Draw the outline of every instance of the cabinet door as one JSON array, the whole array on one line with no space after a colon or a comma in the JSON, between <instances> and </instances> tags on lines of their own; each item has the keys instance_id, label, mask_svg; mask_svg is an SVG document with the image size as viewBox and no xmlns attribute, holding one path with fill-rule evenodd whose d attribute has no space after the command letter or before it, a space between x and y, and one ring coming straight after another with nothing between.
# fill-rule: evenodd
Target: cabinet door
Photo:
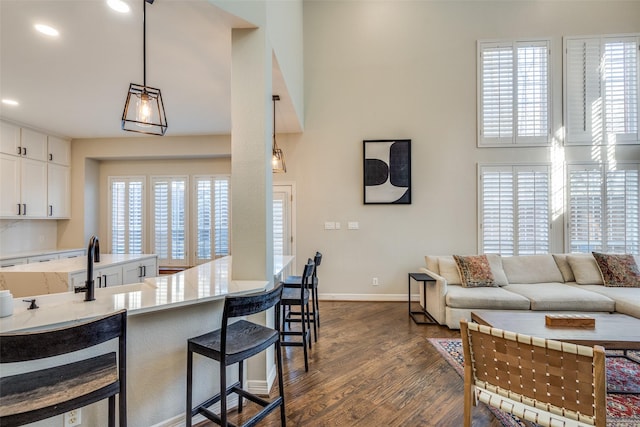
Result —
<instances>
[{"instance_id":1,"label":"cabinet door","mask_svg":"<svg viewBox=\"0 0 640 427\"><path fill-rule=\"evenodd\" d=\"M130 263L122 265L122 278L123 284L137 283L142 281L143 270L143 266L138 262L134 262Z\"/></svg>"},{"instance_id":2,"label":"cabinet door","mask_svg":"<svg viewBox=\"0 0 640 427\"><path fill-rule=\"evenodd\" d=\"M74 291L75 286L76 287L81 287L85 286L86 278L86 272L82 272L74 273L69 275L69 291Z\"/></svg>"},{"instance_id":3,"label":"cabinet door","mask_svg":"<svg viewBox=\"0 0 640 427\"><path fill-rule=\"evenodd\" d=\"M21 155L20 142L20 127L14 125L9 123L4 122L0 122L0 152L12 155Z\"/></svg>"},{"instance_id":4,"label":"cabinet door","mask_svg":"<svg viewBox=\"0 0 640 427\"><path fill-rule=\"evenodd\" d=\"M20 182L21 178L20 171L20 166L21 158L4 154L0 154L0 217L7 218L18 218L22 208L18 206L21 202L20 197Z\"/></svg>"},{"instance_id":5,"label":"cabinet door","mask_svg":"<svg viewBox=\"0 0 640 427\"><path fill-rule=\"evenodd\" d=\"M63 259L81 257L85 255L85 251L83 250L77 250L73 251L63 252L59 254L60 258L61 259Z\"/></svg>"},{"instance_id":6,"label":"cabinet door","mask_svg":"<svg viewBox=\"0 0 640 427\"><path fill-rule=\"evenodd\" d=\"M5 267L11 267L13 266L27 264L27 258L15 258L11 259L6 259L2 261L0 261L0 268Z\"/></svg>"},{"instance_id":7,"label":"cabinet door","mask_svg":"<svg viewBox=\"0 0 640 427\"><path fill-rule=\"evenodd\" d=\"M70 218L70 167L49 163L48 168L47 198L48 202L47 209L47 214L49 218Z\"/></svg>"},{"instance_id":8,"label":"cabinet door","mask_svg":"<svg viewBox=\"0 0 640 427\"><path fill-rule=\"evenodd\" d=\"M143 278L156 277L158 277L157 257L152 257L154 258L146 259L141 261L143 269Z\"/></svg>"},{"instance_id":9,"label":"cabinet door","mask_svg":"<svg viewBox=\"0 0 640 427\"><path fill-rule=\"evenodd\" d=\"M31 159L43 161L47 161L47 135L28 129L22 127L21 134L21 141L20 145L22 148L21 156Z\"/></svg>"},{"instance_id":10,"label":"cabinet door","mask_svg":"<svg viewBox=\"0 0 640 427\"><path fill-rule=\"evenodd\" d=\"M47 163L39 161L23 158L21 161L21 180L22 184L20 194L21 194L22 214L24 217L37 218L47 218Z\"/></svg>"},{"instance_id":11,"label":"cabinet door","mask_svg":"<svg viewBox=\"0 0 640 427\"><path fill-rule=\"evenodd\" d=\"M105 287L118 286L123 284L122 277L122 266L118 265L118 266L107 267L99 269L95 274L95 287Z\"/></svg>"},{"instance_id":12,"label":"cabinet door","mask_svg":"<svg viewBox=\"0 0 640 427\"><path fill-rule=\"evenodd\" d=\"M70 141L55 137L51 136L48 136L48 156L47 161L54 163L69 166L70 164Z\"/></svg>"},{"instance_id":13,"label":"cabinet door","mask_svg":"<svg viewBox=\"0 0 640 427\"><path fill-rule=\"evenodd\" d=\"M46 262L59 259L59 255L57 254L45 254L47 255L42 255L30 257L28 258L28 262L29 264L33 263Z\"/></svg>"}]
</instances>

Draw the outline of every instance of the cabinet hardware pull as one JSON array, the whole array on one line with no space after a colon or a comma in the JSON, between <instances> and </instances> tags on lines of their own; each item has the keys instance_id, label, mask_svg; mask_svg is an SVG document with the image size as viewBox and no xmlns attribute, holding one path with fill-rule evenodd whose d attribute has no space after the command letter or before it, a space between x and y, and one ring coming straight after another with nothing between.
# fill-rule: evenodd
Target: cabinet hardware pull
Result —
<instances>
[{"instance_id":1,"label":"cabinet hardware pull","mask_svg":"<svg viewBox=\"0 0 640 427\"><path fill-rule=\"evenodd\" d=\"M49 216L53 216L53 206L51 205L49 205Z\"/></svg>"},{"instance_id":2,"label":"cabinet hardware pull","mask_svg":"<svg viewBox=\"0 0 640 427\"><path fill-rule=\"evenodd\" d=\"M52 161L53 159L53 155L51 152L49 155L49 161Z\"/></svg>"},{"instance_id":3,"label":"cabinet hardware pull","mask_svg":"<svg viewBox=\"0 0 640 427\"><path fill-rule=\"evenodd\" d=\"M23 204L23 215L26 215L27 214L26 205L27 204Z\"/></svg>"},{"instance_id":4,"label":"cabinet hardware pull","mask_svg":"<svg viewBox=\"0 0 640 427\"><path fill-rule=\"evenodd\" d=\"M98 276L97 278L99 283L98 282L98 287L101 288L102 286L102 276Z\"/></svg>"},{"instance_id":5,"label":"cabinet hardware pull","mask_svg":"<svg viewBox=\"0 0 640 427\"><path fill-rule=\"evenodd\" d=\"M21 215L21 204L17 204L18 208L18 211L17 215Z\"/></svg>"},{"instance_id":6,"label":"cabinet hardware pull","mask_svg":"<svg viewBox=\"0 0 640 427\"><path fill-rule=\"evenodd\" d=\"M143 277L146 277L146 265L144 265L143 268Z\"/></svg>"},{"instance_id":7,"label":"cabinet hardware pull","mask_svg":"<svg viewBox=\"0 0 640 427\"><path fill-rule=\"evenodd\" d=\"M17 149L17 154L20 155L22 154L22 147L18 146Z\"/></svg>"},{"instance_id":8,"label":"cabinet hardware pull","mask_svg":"<svg viewBox=\"0 0 640 427\"><path fill-rule=\"evenodd\" d=\"M107 285L107 277L106 275L102 276L104 277L104 286L106 289Z\"/></svg>"},{"instance_id":9,"label":"cabinet hardware pull","mask_svg":"<svg viewBox=\"0 0 640 427\"><path fill-rule=\"evenodd\" d=\"M22 149L23 151L23 155L26 156L27 154L27 147L23 147Z\"/></svg>"}]
</instances>

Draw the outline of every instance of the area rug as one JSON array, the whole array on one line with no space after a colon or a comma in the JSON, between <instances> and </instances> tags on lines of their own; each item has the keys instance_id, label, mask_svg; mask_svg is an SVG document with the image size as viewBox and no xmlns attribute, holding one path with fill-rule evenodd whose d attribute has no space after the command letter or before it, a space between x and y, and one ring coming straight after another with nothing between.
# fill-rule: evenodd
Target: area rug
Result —
<instances>
[{"instance_id":1,"label":"area rug","mask_svg":"<svg viewBox=\"0 0 640 427\"><path fill-rule=\"evenodd\" d=\"M608 392L607 397L607 427L640 427L640 394L619 394ZM608 352L606 364L608 389L626 390L631 391L640 390L640 364L621 357L616 357L620 353ZM464 357L461 340L457 339L427 338L428 340L461 377L464 377L463 361ZM523 423L515 417L492 407L487 407L502 423L506 427L525 427ZM635 360L640 361L640 352L629 352L629 356Z\"/></svg>"}]
</instances>

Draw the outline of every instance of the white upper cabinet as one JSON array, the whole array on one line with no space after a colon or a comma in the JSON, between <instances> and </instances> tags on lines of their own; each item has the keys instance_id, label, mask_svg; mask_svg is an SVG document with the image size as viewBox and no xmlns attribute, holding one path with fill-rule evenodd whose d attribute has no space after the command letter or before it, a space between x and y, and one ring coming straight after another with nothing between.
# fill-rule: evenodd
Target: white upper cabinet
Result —
<instances>
[{"instance_id":1,"label":"white upper cabinet","mask_svg":"<svg viewBox=\"0 0 640 427\"><path fill-rule=\"evenodd\" d=\"M25 128L21 128L21 156L34 160L45 161L47 160L47 135Z\"/></svg>"},{"instance_id":2,"label":"white upper cabinet","mask_svg":"<svg viewBox=\"0 0 640 427\"><path fill-rule=\"evenodd\" d=\"M47 160L51 163L62 164L60 165L70 166L70 141L66 140L56 137L52 136L48 136L48 156Z\"/></svg>"},{"instance_id":3,"label":"white upper cabinet","mask_svg":"<svg viewBox=\"0 0 640 427\"><path fill-rule=\"evenodd\" d=\"M22 152L20 144L20 127L14 125L9 123L4 122L0 122L0 153L2 153L19 156Z\"/></svg>"}]
</instances>

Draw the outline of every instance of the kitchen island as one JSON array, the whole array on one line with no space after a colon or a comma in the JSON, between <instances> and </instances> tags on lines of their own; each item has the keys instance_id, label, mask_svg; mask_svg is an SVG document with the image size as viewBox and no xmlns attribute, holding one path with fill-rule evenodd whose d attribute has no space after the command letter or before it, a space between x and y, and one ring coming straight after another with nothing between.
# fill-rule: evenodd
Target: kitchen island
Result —
<instances>
[{"instance_id":1,"label":"kitchen island","mask_svg":"<svg viewBox=\"0 0 640 427\"><path fill-rule=\"evenodd\" d=\"M27 310L28 305L19 298L14 299L14 315L0 319L0 332L48 328L109 313L123 308L127 309L128 320L127 343L127 395L129 426L178 426L184 420L186 385L186 347L187 339L220 327L224 297L265 290L271 281L234 281L230 279L232 258L226 257L175 274L147 279L141 283L96 289L96 301L84 302L84 295L67 292L36 296L37 310ZM216 391L218 382L217 369L210 361L196 357L197 379L194 383L194 401L202 400ZM82 410L82 425L97 426L106 418L107 402L100 402ZM289 265L294 257L278 257L274 263L274 273L278 274ZM25 371L25 364L3 365L2 376ZM62 424L60 416L33 425L57 427ZM87 353L76 357L86 357ZM29 365L31 369L37 361ZM109 343L115 349L115 343Z\"/></svg>"}]
</instances>

